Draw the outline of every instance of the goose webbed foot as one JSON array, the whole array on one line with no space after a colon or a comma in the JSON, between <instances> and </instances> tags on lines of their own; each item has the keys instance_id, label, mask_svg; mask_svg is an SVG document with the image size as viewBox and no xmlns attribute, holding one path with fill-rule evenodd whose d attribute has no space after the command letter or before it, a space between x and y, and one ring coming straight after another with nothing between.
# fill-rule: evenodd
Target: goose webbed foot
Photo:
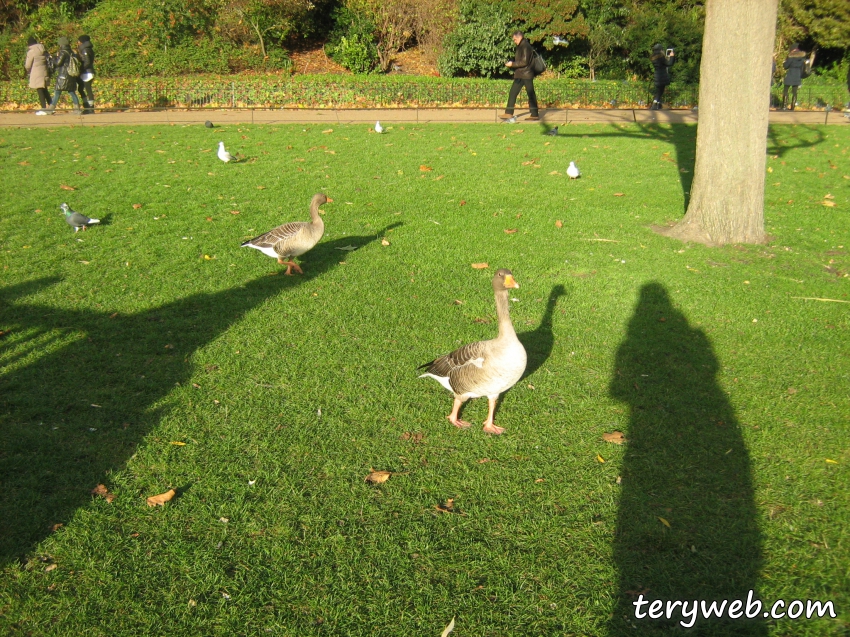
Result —
<instances>
[{"instance_id":1,"label":"goose webbed foot","mask_svg":"<svg viewBox=\"0 0 850 637\"><path fill-rule=\"evenodd\" d=\"M483 429L484 432L497 435L504 433L505 428L499 427L494 424L495 423L485 421Z\"/></svg>"},{"instance_id":2,"label":"goose webbed foot","mask_svg":"<svg viewBox=\"0 0 850 637\"><path fill-rule=\"evenodd\" d=\"M498 397L494 398L488 398L488 417L484 422L483 431L486 433L497 435L504 433L505 429L494 424L494 416L497 399Z\"/></svg>"},{"instance_id":3,"label":"goose webbed foot","mask_svg":"<svg viewBox=\"0 0 850 637\"><path fill-rule=\"evenodd\" d=\"M456 428L465 429L470 427L471 423L464 421L459 418L459 410L464 401L459 398L455 398L451 414L446 417Z\"/></svg>"},{"instance_id":4,"label":"goose webbed foot","mask_svg":"<svg viewBox=\"0 0 850 637\"><path fill-rule=\"evenodd\" d=\"M287 268L284 274L290 276L292 275L293 266L298 274L303 274L303 270L296 263L292 261L284 261L280 258L278 258L278 263L282 265L287 265Z\"/></svg>"}]
</instances>

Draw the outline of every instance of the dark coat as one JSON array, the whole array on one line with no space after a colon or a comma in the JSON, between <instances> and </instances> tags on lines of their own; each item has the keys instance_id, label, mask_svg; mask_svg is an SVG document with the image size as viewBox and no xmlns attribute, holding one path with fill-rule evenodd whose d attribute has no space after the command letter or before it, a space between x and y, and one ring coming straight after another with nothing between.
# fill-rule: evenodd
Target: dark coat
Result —
<instances>
[{"instance_id":1,"label":"dark coat","mask_svg":"<svg viewBox=\"0 0 850 637\"><path fill-rule=\"evenodd\" d=\"M791 86L800 86L803 75L803 71L806 63L806 55L803 51L795 50L790 52L783 65L787 71L784 80L784 85Z\"/></svg>"},{"instance_id":2,"label":"dark coat","mask_svg":"<svg viewBox=\"0 0 850 637\"><path fill-rule=\"evenodd\" d=\"M81 60L81 75L88 73L94 74L94 68L95 54L91 41L85 41L78 44L77 54Z\"/></svg>"},{"instance_id":3,"label":"dark coat","mask_svg":"<svg viewBox=\"0 0 850 637\"><path fill-rule=\"evenodd\" d=\"M654 82L656 85L663 86L669 85L671 81L668 69L675 63L675 57L668 57L664 52L657 52L652 55L650 59L654 67Z\"/></svg>"},{"instance_id":4,"label":"dark coat","mask_svg":"<svg viewBox=\"0 0 850 637\"><path fill-rule=\"evenodd\" d=\"M68 66L72 53L70 47L61 47L52 61L52 66L56 73L56 80L55 89L65 91L74 91L77 85L76 78L68 75Z\"/></svg>"},{"instance_id":5,"label":"dark coat","mask_svg":"<svg viewBox=\"0 0 850 637\"><path fill-rule=\"evenodd\" d=\"M526 79L524 80L534 79L535 75L533 68L534 51L531 45L527 39L523 38L517 46L513 63L511 67L514 71L514 79Z\"/></svg>"}]
</instances>

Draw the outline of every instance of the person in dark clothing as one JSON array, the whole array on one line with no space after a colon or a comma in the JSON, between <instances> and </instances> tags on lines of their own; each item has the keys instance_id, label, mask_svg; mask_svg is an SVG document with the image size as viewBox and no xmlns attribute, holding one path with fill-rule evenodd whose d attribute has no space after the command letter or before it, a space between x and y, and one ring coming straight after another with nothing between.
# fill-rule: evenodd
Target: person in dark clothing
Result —
<instances>
[{"instance_id":1,"label":"person in dark clothing","mask_svg":"<svg viewBox=\"0 0 850 637\"><path fill-rule=\"evenodd\" d=\"M68 68L71 58L74 54L70 47L70 40L63 36L58 39L59 50L52 61L53 68L56 72L56 80L55 89L52 101L46 112L48 114L53 114L63 91L68 92L74 105L74 113L80 115L80 106L79 101L75 92L76 86L76 78L69 75Z\"/></svg>"},{"instance_id":2,"label":"person in dark clothing","mask_svg":"<svg viewBox=\"0 0 850 637\"><path fill-rule=\"evenodd\" d=\"M798 43L791 44L791 49L783 65L786 71L784 82L782 105L782 110L786 110L789 88L791 88L792 98L791 96L790 110L794 111L797 97L798 87L800 86L806 64L806 52L800 51Z\"/></svg>"},{"instance_id":3,"label":"person in dark clothing","mask_svg":"<svg viewBox=\"0 0 850 637\"><path fill-rule=\"evenodd\" d=\"M672 66L675 60L675 53L671 48L667 56L661 44L657 43L653 47L650 59L654 68L654 76L655 92L650 110L658 110L662 108L662 97L665 90L671 81L668 69Z\"/></svg>"},{"instance_id":4,"label":"person in dark clothing","mask_svg":"<svg viewBox=\"0 0 850 637\"><path fill-rule=\"evenodd\" d=\"M94 76L94 64L95 54L89 35L83 35L79 37L78 43L77 54L81 61L81 71L78 80L78 88L80 99L84 107L83 114L94 114L94 97L92 87Z\"/></svg>"},{"instance_id":5,"label":"person in dark clothing","mask_svg":"<svg viewBox=\"0 0 850 637\"><path fill-rule=\"evenodd\" d=\"M506 120L513 117L515 103L521 89L525 87L528 98L530 113L528 120L535 121L539 120L539 111L533 81L535 75L533 70L534 50L521 31L516 31L512 37L516 45L514 60L506 61L506 66L514 70L514 81L510 90L505 112L500 118Z\"/></svg>"},{"instance_id":6,"label":"person in dark clothing","mask_svg":"<svg viewBox=\"0 0 850 637\"><path fill-rule=\"evenodd\" d=\"M35 37L29 37L27 54L25 62L25 68L29 75L29 87L36 90L40 104L41 109L45 109L50 97L47 88L49 81L49 75L48 62L49 56L42 44L38 43ZM44 114L42 110L38 112Z\"/></svg>"}]
</instances>

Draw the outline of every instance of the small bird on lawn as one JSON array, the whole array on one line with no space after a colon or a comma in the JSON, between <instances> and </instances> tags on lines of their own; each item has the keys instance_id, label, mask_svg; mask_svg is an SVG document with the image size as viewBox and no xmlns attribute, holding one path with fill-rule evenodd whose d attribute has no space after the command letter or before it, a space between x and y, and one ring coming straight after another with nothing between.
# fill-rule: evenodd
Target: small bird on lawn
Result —
<instances>
[{"instance_id":1,"label":"small bird on lawn","mask_svg":"<svg viewBox=\"0 0 850 637\"><path fill-rule=\"evenodd\" d=\"M208 120L204 122L204 124L206 128L214 128L214 126L212 122Z\"/></svg>"},{"instance_id":2,"label":"small bird on lawn","mask_svg":"<svg viewBox=\"0 0 850 637\"><path fill-rule=\"evenodd\" d=\"M324 193L318 193L313 196L311 203L311 222L292 222L281 225L266 233L241 244L241 247L250 247L258 250L270 257L277 259L279 264L288 266L285 275L291 275L293 267L298 274L303 274L302 269L291 259L305 253L314 247L324 235L324 223L320 215L319 207L327 202L333 202Z\"/></svg>"},{"instance_id":3,"label":"small bird on lawn","mask_svg":"<svg viewBox=\"0 0 850 637\"><path fill-rule=\"evenodd\" d=\"M376 133L382 133L384 130L379 121L376 121L376 123L374 129Z\"/></svg>"},{"instance_id":4,"label":"small bird on lawn","mask_svg":"<svg viewBox=\"0 0 850 637\"><path fill-rule=\"evenodd\" d=\"M75 233L81 229L86 230L87 226L100 223L100 219L93 219L79 213L71 209L70 208L67 203L62 203L60 207L64 213L66 222L75 229Z\"/></svg>"},{"instance_id":5,"label":"small bird on lawn","mask_svg":"<svg viewBox=\"0 0 850 637\"><path fill-rule=\"evenodd\" d=\"M555 125L551 130L547 131L546 135L553 136L557 136L559 127Z\"/></svg>"},{"instance_id":6,"label":"small bird on lawn","mask_svg":"<svg viewBox=\"0 0 850 637\"><path fill-rule=\"evenodd\" d=\"M569 166L567 170L567 175L572 179L577 179L581 174L579 170L573 161L571 161Z\"/></svg>"},{"instance_id":7,"label":"small bird on lawn","mask_svg":"<svg viewBox=\"0 0 850 637\"><path fill-rule=\"evenodd\" d=\"M225 149L223 141L220 141L219 144L218 156L223 162L227 163L231 161L237 161L237 159L227 151Z\"/></svg>"}]
</instances>

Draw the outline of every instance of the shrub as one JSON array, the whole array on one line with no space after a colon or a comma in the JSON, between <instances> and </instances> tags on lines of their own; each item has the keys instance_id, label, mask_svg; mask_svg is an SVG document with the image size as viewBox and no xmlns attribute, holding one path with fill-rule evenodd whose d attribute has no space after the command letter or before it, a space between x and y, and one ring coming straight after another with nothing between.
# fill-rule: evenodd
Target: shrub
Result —
<instances>
[{"instance_id":1,"label":"shrub","mask_svg":"<svg viewBox=\"0 0 850 637\"><path fill-rule=\"evenodd\" d=\"M511 59L515 48L510 36L510 17L502 8L480 0L465 0L461 3L457 28L445 38L443 52L438 61L438 69L441 75L449 77L461 74L491 77L505 73L509 70L505 65L505 61Z\"/></svg>"},{"instance_id":2,"label":"shrub","mask_svg":"<svg viewBox=\"0 0 850 637\"><path fill-rule=\"evenodd\" d=\"M325 48L327 54L338 63L354 73L361 74L368 73L375 69L378 59L377 47L373 35L375 26L367 17L346 7L340 7L333 14L335 26L330 34L329 41Z\"/></svg>"}]
</instances>

